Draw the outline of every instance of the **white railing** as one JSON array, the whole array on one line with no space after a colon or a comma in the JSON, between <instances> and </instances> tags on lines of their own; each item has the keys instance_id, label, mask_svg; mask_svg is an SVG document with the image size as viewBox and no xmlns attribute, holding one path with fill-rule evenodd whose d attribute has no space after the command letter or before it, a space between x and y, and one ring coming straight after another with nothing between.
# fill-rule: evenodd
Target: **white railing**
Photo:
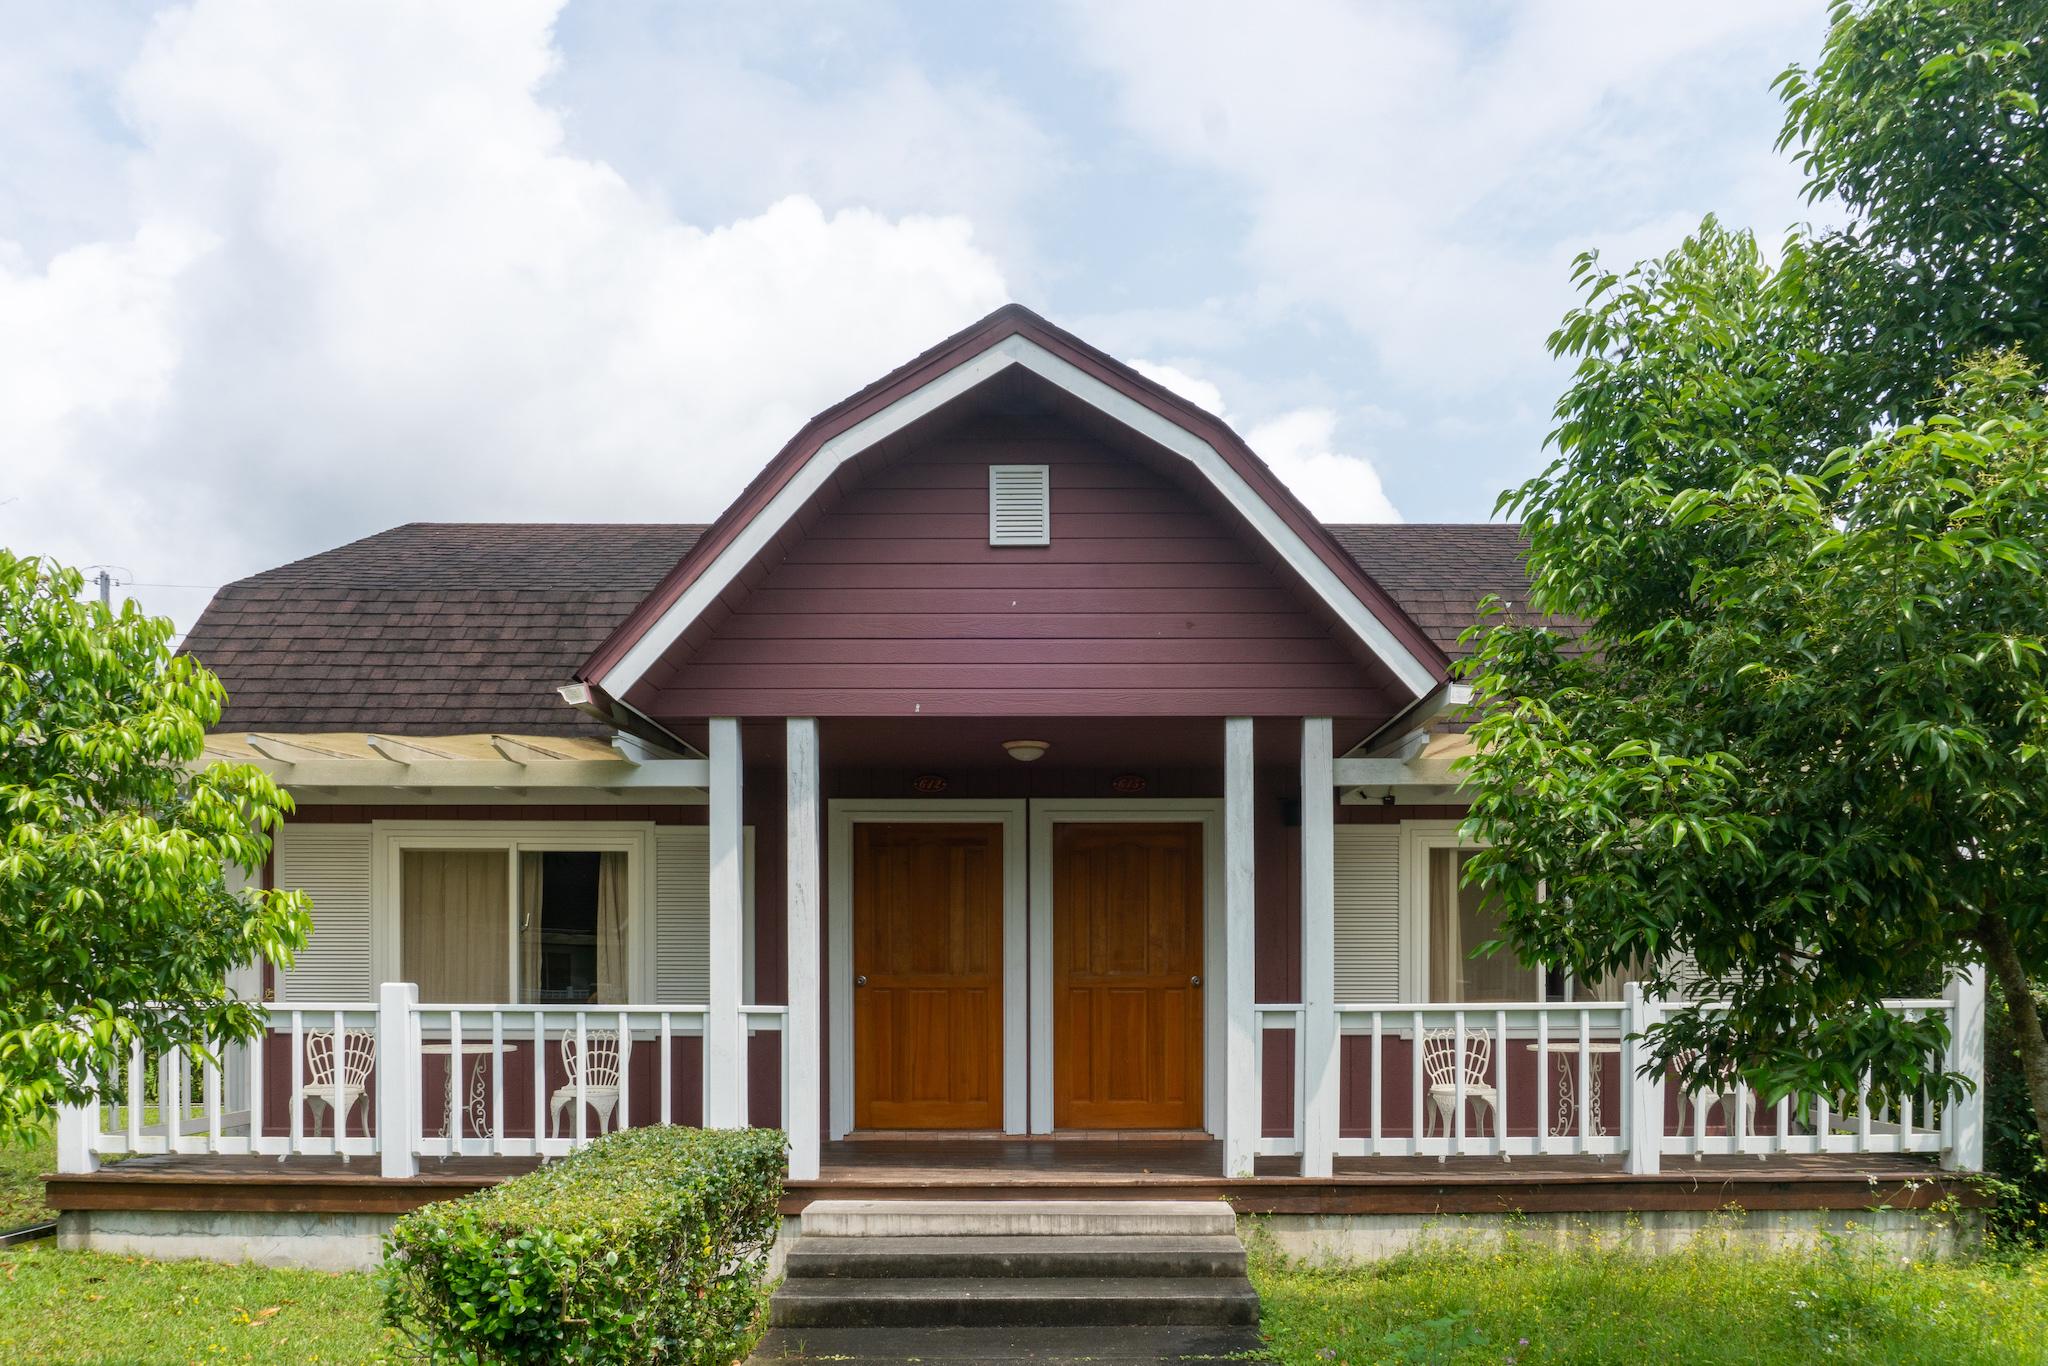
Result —
<instances>
[{"instance_id":1,"label":"white railing","mask_svg":"<svg viewBox=\"0 0 2048 1366\"><path fill-rule=\"evenodd\" d=\"M1944 997L1886 1002L1887 1008L1914 1018L1945 1016L1951 1041L1943 1066L1973 1081L1975 1089L1937 1103L1931 1096L1908 1097L1889 1107L1873 1102L1865 1085L1855 1096L1792 1095L1761 1106L1756 1091L1734 1080L1722 1089L1680 1094L1677 1081L1649 1069L1641 1040L1646 1029L1675 1004L1646 1000L1633 985L1616 1002L1337 1005L1335 1014L1338 1083L1336 1158L1489 1157L1620 1156L1630 1173L1655 1173L1664 1155L1938 1154L1949 1168L1976 1170L1982 1162L1983 978L1980 971L1959 976ZM1255 1094L1265 1100L1268 1031L1292 1032L1292 1133L1260 1138L1261 1154L1301 1154L1307 1102L1304 1091L1307 1009L1299 1005L1256 1005Z\"/></svg>"},{"instance_id":2,"label":"white railing","mask_svg":"<svg viewBox=\"0 0 2048 1366\"><path fill-rule=\"evenodd\" d=\"M409 983L389 983L377 1001L264 1005L265 1030L255 1038L197 1053L175 1048L147 1058L139 1045L98 1082L98 1102L59 1111L58 1172L92 1172L101 1158L153 1154L307 1156L375 1159L386 1177L412 1176L423 1158L560 1156L613 1130L653 1123L701 1123L713 1084L702 1046L709 1007L701 1005L521 1005L419 1004ZM735 1086L741 1115L751 1122L780 1125L790 1102L784 1006L741 1006L744 1040ZM782 1086L772 1114L753 1114L749 1102L748 1059L760 1038L772 1038Z\"/></svg>"}]
</instances>

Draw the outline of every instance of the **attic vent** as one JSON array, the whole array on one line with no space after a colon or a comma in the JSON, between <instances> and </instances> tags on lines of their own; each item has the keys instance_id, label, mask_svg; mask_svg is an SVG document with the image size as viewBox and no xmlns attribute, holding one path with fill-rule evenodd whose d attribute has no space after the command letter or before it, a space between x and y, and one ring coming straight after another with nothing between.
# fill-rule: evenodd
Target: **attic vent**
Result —
<instances>
[{"instance_id":1,"label":"attic vent","mask_svg":"<svg viewBox=\"0 0 2048 1366\"><path fill-rule=\"evenodd\" d=\"M989 469L990 514L989 543L996 546L1042 546L1050 544L1049 468L1044 465L991 465Z\"/></svg>"}]
</instances>

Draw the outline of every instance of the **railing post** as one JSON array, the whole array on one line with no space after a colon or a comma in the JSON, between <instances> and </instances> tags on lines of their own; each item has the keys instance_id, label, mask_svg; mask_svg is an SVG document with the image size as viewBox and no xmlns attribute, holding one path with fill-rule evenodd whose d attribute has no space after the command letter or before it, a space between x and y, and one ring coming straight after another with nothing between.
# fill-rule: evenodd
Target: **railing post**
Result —
<instances>
[{"instance_id":1,"label":"railing post","mask_svg":"<svg viewBox=\"0 0 2048 1366\"><path fill-rule=\"evenodd\" d=\"M417 1176L417 1159L414 1149L414 1117L419 1089L420 1061L414 1033L414 1008L418 1002L418 987L411 982L385 982L379 985L376 1060L377 1069L375 1135L383 1179L407 1179ZM459 1066L460 1058L450 1058L451 1067Z\"/></svg>"},{"instance_id":2,"label":"railing post","mask_svg":"<svg viewBox=\"0 0 2048 1366\"><path fill-rule=\"evenodd\" d=\"M58 1107L56 1164L58 1173L64 1175L93 1173L99 1166L93 1142L98 1123L99 1107L96 1101L88 1105L63 1105Z\"/></svg>"},{"instance_id":3,"label":"railing post","mask_svg":"<svg viewBox=\"0 0 2048 1366\"><path fill-rule=\"evenodd\" d=\"M1626 1144L1625 1171L1630 1174L1654 1174L1660 1171L1664 1112L1664 1076L1661 1068L1649 1077L1643 1074L1649 1063L1649 1051L1642 1035L1655 1018L1657 1003L1645 1000L1639 983L1630 982L1624 987L1625 1018L1620 1057L1620 1083L1624 1100L1622 1117Z\"/></svg>"},{"instance_id":4,"label":"railing post","mask_svg":"<svg viewBox=\"0 0 2048 1366\"><path fill-rule=\"evenodd\" d=\"M1963 1095L1949 1099L1945 1107L1947 1119L1942 1158L1945 1169L1975 1172L1983 1167L1985 1064L1985 972L1982 965L1970 965L1951 977L1946 993L1951 1005L1948 1069L1969 1078L1975 1087Z\"/></svg>"}]
</instances>

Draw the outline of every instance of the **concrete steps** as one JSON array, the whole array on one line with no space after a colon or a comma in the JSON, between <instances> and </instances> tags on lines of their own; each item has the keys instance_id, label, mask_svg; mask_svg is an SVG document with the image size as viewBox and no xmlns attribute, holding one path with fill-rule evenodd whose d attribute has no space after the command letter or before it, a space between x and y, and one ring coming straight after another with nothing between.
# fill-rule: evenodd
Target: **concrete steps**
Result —
<instances>
[{"instance_id":1,"label":"concrete steps","mask_svg":"<svg viewBox=\"0 0 2048 1366\"><path fill-rule=\"evenodd\" d=\"M752 1360L763 1363L830 1358L841 1361L1138 1362L1229 1356L1259 1350L1257 1296L1245 1274L1245 1256L1230 1208L1220 1202L1120 1201L901 1201L815 1201L803 1212L800 1235L786 1252L786 1279L770 1303L770 1330Z\"/></svg>"}]
</instances>

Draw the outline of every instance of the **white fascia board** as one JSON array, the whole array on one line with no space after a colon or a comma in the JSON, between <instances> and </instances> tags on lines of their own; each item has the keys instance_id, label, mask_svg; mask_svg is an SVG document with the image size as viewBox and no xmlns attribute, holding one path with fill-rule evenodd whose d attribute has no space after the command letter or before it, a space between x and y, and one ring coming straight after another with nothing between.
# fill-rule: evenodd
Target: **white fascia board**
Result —
<instances>
[{"instance_id":1,"label":"white fascia board","mask_svg":"<svg viewBox=\"0 0 2048 1366\"><path fill-rule=\"evenodd\" d=\"M704 788L709 782L709 764L701 759L661 759L637 764L622 758L614 760L546 760L522 764L489 760L436 760L394 766L380 759L317 759L277 765L271 770L278 781L292 788L445 788L598 789L627 790Z\"/></svg>"},{"instance_id":2,"label":"white fascia board","mask_svg":"<svg viewBox=\"0 0 2048 1366\"><path fill-rule=\"evenodd\" d=\"M1406 688L1421 697L1440 685L1432 671L1399 641L1296 532L1264 501L1210 443L1021 335L1012 334L826 442L734 538L597 683L615 698L630 692L697 617L719 597L747 565L846 461L1013 365L1021 365L1142 436L1188 460L1306 582L1314 593L1384 662Z\"/></svg>"}]
</instances>

